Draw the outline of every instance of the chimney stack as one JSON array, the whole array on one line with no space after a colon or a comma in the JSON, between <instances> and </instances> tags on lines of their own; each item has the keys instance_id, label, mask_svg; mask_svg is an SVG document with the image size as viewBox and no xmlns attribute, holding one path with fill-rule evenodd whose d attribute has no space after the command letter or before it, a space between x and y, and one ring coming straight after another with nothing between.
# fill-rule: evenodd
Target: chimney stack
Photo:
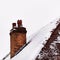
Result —
<instances>
[{"instance_id":1,"label":"chimney stack","mask_svg":"<svg viewBox=\"0 0 60 60\"><path fill-rule=\"evenodd\" d=\"M26 44L26 34L27 32L25 27L22 27L22 20L19 20L17 21L18 27L16 27L16 23L11 24L13 25L13 27L10 32L10 58L14 57L17 51L25 44Z\"/></svg>"}]
</instances>

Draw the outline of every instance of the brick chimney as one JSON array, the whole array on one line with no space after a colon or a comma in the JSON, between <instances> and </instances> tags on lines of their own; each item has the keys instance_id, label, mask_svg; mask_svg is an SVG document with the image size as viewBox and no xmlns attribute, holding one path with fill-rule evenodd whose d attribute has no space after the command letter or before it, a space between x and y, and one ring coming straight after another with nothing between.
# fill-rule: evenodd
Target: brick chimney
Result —
<instances>
[{"instance_id":1,"label":"brick chimney","mask_svg":"<svg viewBox=\"0 0 60 60\"><path fill-rule=\"evenodd\" d=\"M22 27L22 20L18 20L17 23L18 27L16 27L16 23L12 23L12 28L10 32L10 58L14 57L16 52L25 44L26 44L26 32L27 32L25 27Z\"/></svg>"}]
</instances>

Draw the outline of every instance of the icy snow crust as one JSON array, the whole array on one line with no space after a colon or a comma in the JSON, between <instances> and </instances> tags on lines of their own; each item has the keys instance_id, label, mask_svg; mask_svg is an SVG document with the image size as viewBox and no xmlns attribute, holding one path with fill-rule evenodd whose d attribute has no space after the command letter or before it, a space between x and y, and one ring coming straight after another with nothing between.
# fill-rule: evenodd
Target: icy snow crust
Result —
<instances>
[{"instance_id":1,"label":"icy snow crust","mask_svg":"<svg viewBox=\"0 0 60 60\"><path fill-rule=\"evenodd\" d=\"M11 59L12 60L35 60L35 59L39 53L46 42L46 39L47 41L50 36L52 32L51 31L57 27L55 26L59 25L55 23L57 23L57 20L56 20L52 22L41 29L35 34L34 35L32 38L30 36L31 41L21 52ZM9 59L8 58L8 60L9 60Z\"/></svg>"}]
</instances>

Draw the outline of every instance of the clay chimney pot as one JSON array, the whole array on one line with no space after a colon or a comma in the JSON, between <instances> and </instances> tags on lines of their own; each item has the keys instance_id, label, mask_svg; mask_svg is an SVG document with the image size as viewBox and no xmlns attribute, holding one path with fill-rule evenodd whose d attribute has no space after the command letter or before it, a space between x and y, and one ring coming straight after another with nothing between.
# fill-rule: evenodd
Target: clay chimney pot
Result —
<instances>
[{"instance_id":1,"label":"clay chimney pot","mask_svg":"<svg viewBox=\"0 0 60 60\"><path fill-rule=\"evenodd\" d=\"M16 23L12 23L12 26L13 28L16 27Z\"/></svg>"},{"instance_id":2,"label":"clay chimney pot","mask_svg":"<svg viewBox=\"0 0 60 60\"><path fill-rule=\"evenodd\" d=\"M18 27L22 26L22 20L19 20L17 21Z\"/></svg>"}]
</instances>

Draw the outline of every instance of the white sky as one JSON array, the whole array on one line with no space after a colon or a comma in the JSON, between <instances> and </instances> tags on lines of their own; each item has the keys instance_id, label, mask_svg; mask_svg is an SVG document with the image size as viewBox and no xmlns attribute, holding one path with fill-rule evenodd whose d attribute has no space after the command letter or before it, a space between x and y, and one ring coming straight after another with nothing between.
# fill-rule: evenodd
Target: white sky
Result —
<instances>
[{"instance_id":1,"label":"white sky","mask_svg":"<svg viewBox=\"0 0 60 60\"><path fill-rule=\"evenodd\" d=\"M53 20L59 17L60 15L60 0L0 0L0 40L1 38L0 45L0 59L4 56L9 52L9 48L10 44L9 46L10 43L9 34L11 27L11 23L15 22L19 19L22 19L23 21L23 25L27 28L28 34L27 32L27 36L29 36L34 33L47 24Z\"/></svg>"}]
</instances>

